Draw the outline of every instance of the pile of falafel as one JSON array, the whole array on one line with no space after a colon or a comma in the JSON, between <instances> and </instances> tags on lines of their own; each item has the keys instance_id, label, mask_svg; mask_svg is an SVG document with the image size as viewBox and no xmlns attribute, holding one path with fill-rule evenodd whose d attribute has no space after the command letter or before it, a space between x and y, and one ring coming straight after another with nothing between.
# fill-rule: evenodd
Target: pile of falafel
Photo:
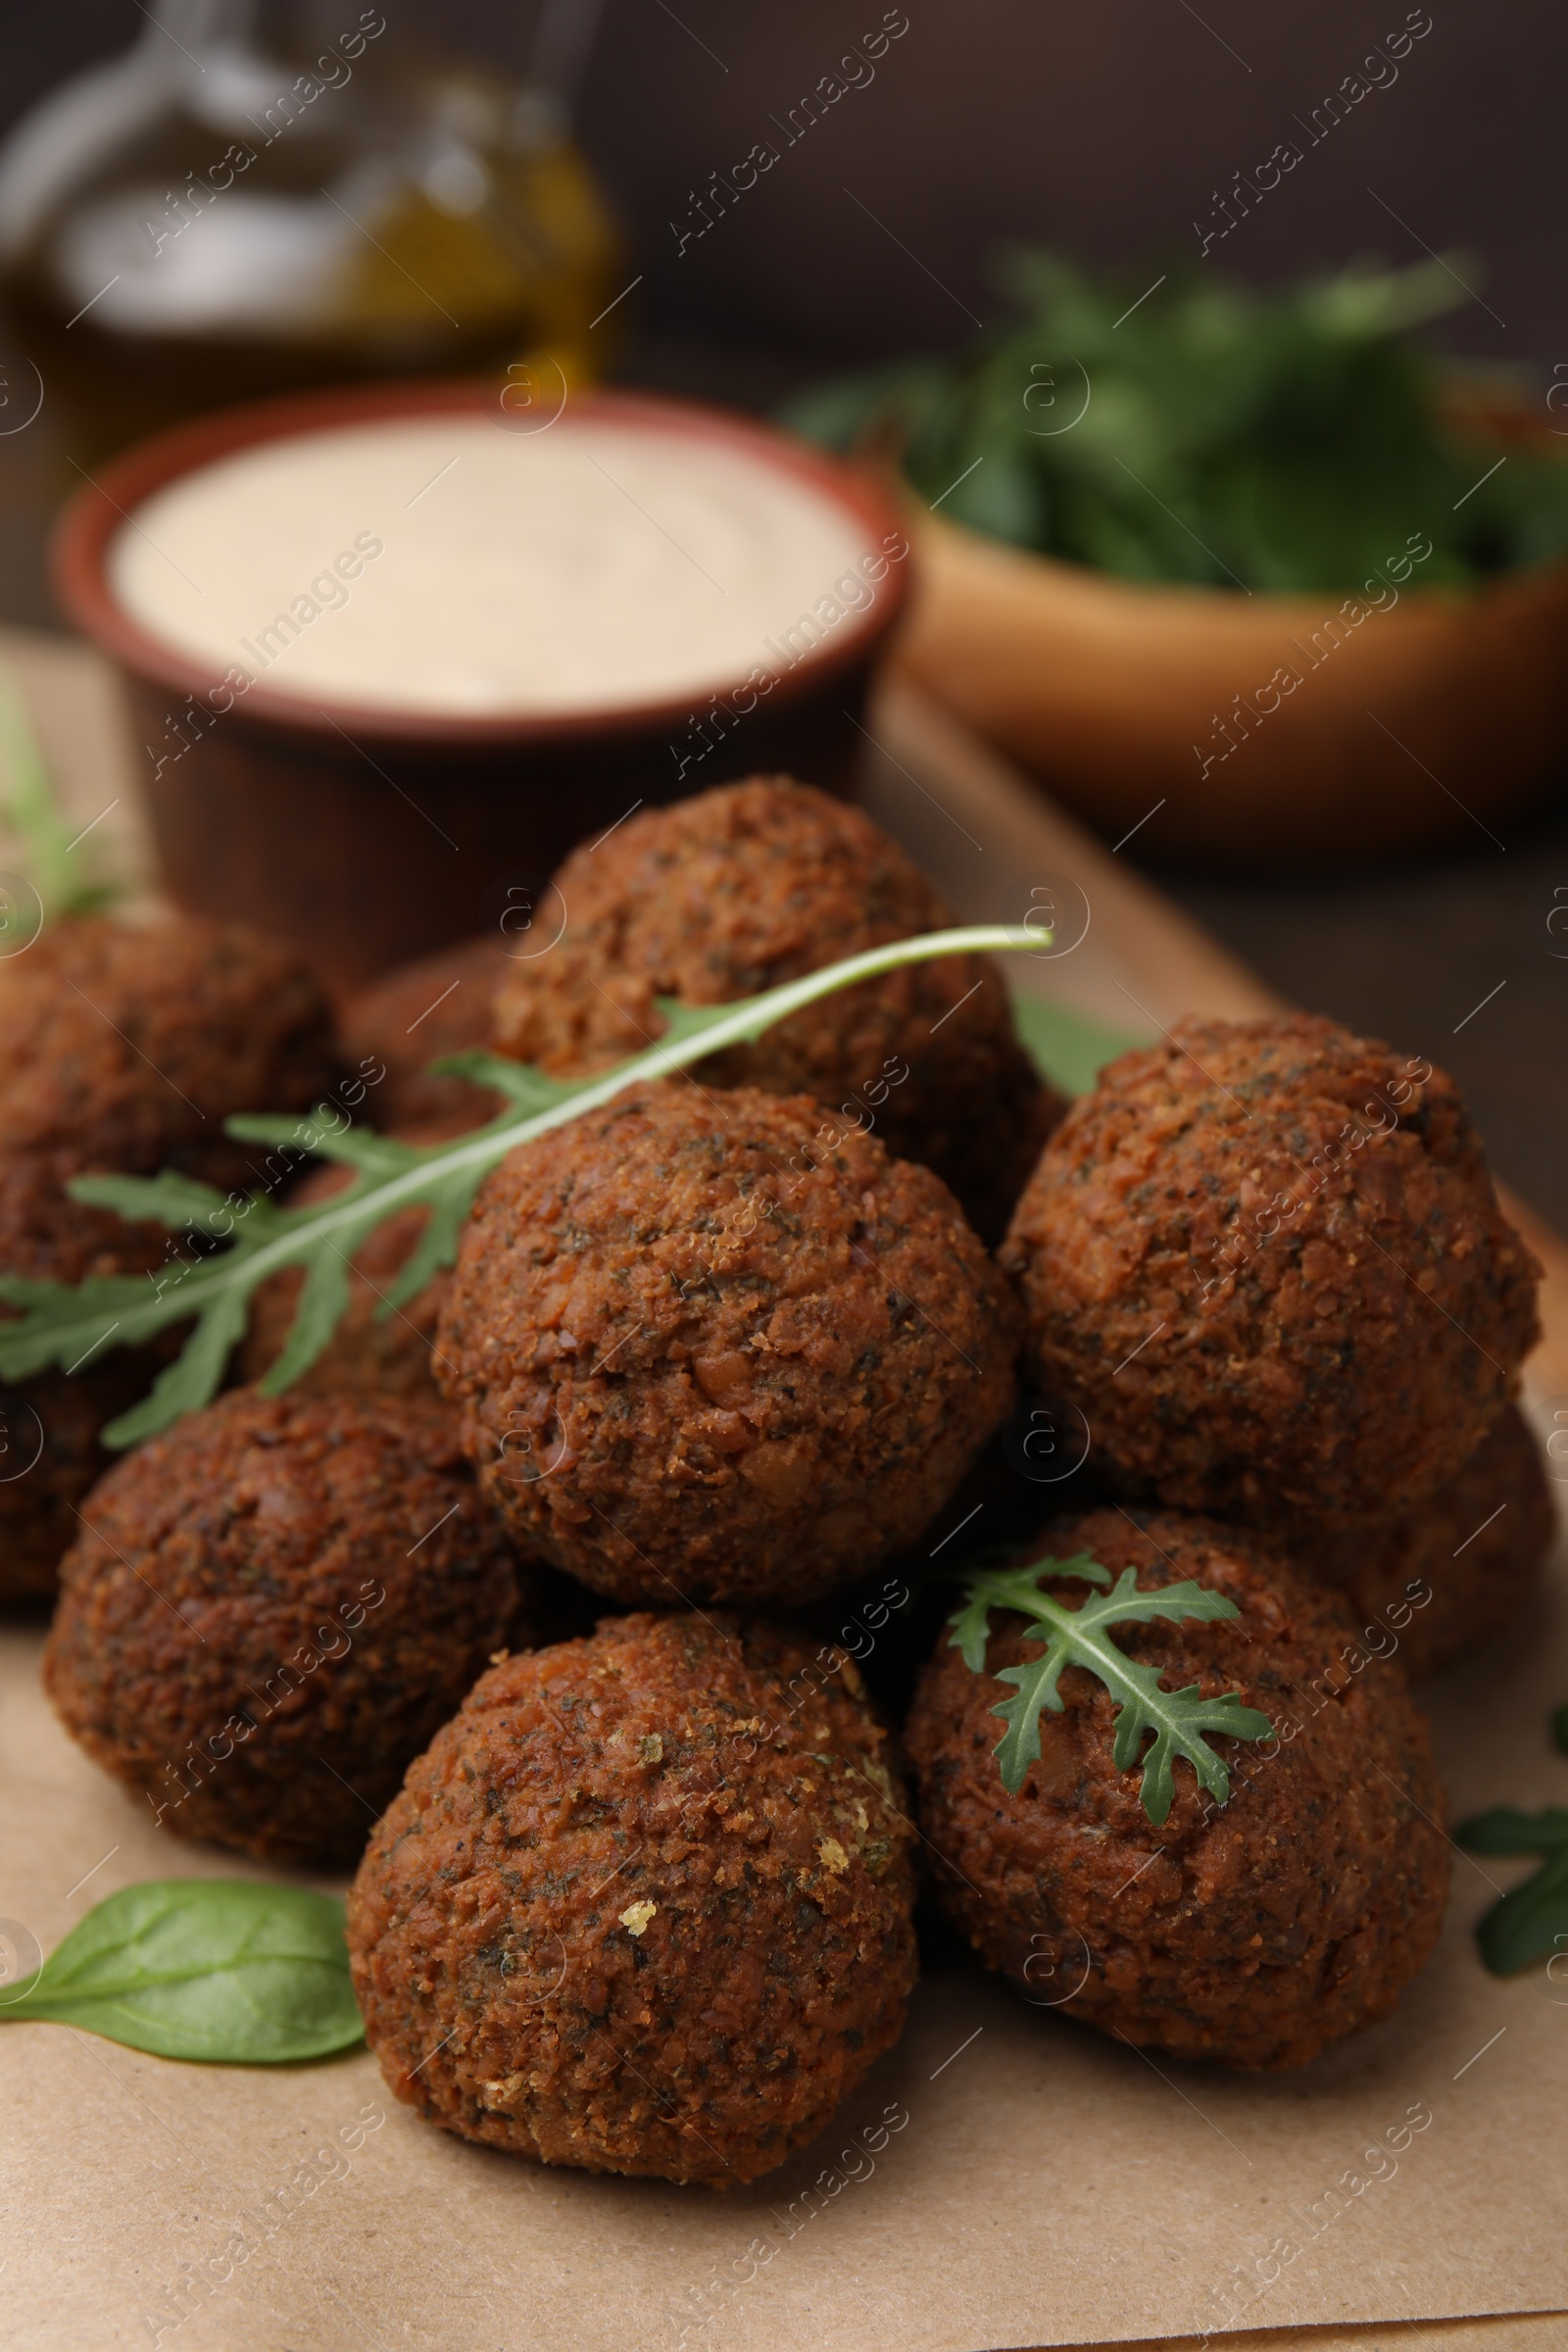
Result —
<instances>
[{"instance_id":1,"label":"pile of falafel","mask_svg":"<svg viewBox=\"0 0 1568 2352\"><path fill-rule=\"evenodd\" d=\"M1068 1106L1036 1075L993 966L951 956L859 984L681 1077L639 1087L511 1153L483 1182L454 1266L395 1313L384 1298L426 1215L406 1209L360 1250L336 1338L282 1396L258 1386L284 1344L300 1276L273 1277L218 1400L116 1460L97 1435L157 1371L159 1350L106 1351L3 1398L13 1474L0 1482L0 1592L16 1604L59 1591L43 1676L64 1724L167 1830L291 1865L354 1866L349 1946L368 2035L395 2093L442 2128L538 2161L722 2186L757 2179L808 2140L900 2034L917 1967L917 1900L1032 2001L1135 2044L1246 2069L1293 2068L1389 2012L1437 1940L1448 1887L1444 1796L1411 1683L1459 1658L1525 1606L1552 1536L1548 1485L1513 1397L1535 1335L1536 1265L1498 1209L1478 1139L1446 1075L1318 1018L1183 1023ZM569 1079L606 1069L662 1034L661 999L719 1004L952 918L938 892L862 812L787 779L756 779L631 818L555 876L566 927L547 950L498 936L393 973L336 1017L295 951L234 925L64 920L0 967L0 1271L61 1279L165 1267L172 1238L72 1200L71 1174L176 1167L220 1183L330 1190L341 1170L263 1166L222 1129L230 1111L310 1107L352 1064L365 1118L424 1141L491 1115L483 1085L427 1070L431 1054L481 1044ZM1115 1747L1116 1699L1093 1673L1068 1664L1015 1792L997 1767L1004 1672L1041 1655L1042 1627L999 1611L977 1673L946 1626L977 1535L1071 1609L1082 1553L1148 1592L1188 1578L1231 1603L1229 1617L1124 1623L1115 1642L1169 1690L1236 1696L1269 1720L1267 1740L1212 1738L1231 1778L1221 1802L1178 1760L1171 1810L1156 1828ZM1089 1458L1068 1480L1038 1485L1015 1432L1046 1413L1087 1425Z\"/></svg>"}]
</instances>

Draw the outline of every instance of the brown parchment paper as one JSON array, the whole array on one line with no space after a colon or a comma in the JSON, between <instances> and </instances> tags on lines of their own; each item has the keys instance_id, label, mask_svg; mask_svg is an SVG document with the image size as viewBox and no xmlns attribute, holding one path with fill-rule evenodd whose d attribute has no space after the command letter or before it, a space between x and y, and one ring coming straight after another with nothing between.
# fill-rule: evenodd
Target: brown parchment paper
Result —
<instances>
[{"instance_id":1,"label":"brown parchment paper","mask_svg":"<svg viewBox=\"0 0 1568 2352\"><path fill-rule=\"evenodd\" d=\"M1568 2320L1556 2313L1417 2323L1357 2325L1238 2331L1224 2336L1225 2352L1556 2352L1568 2338ZM1122 2352L1197 2352L1204 2338L1152 2339L1122 2347ZM1092 2347L1078 2347L1067 2352L1094 2352Z\"/></svg>"},{"instance_id":2,"label":"brown parchment paper","mask_svg":"<svg viewBox=\"0 0 1568 2352\"><path fill-rule=\"evenodd\" d=\"M967 1969L922 1984L906 2036L816 2145L753 2191L719 2195L539 2170L439 2135L387 2098L368 2054L288 2071L172 2065L54 2025L0 2025L0 2347L99 2352L157 2344L194 2352L791 2352L968 2351L1180 2338L1328 2352L1546 2352L1567 2330L1568 2291L1562 2152L1568 2098L1568 1989L1540 1971L1501 1984L1479 1967L1470 1927L1520 1866L1460 1859L1445 1941L1396 2017L1290 2079L1249 2081L1118 2048ZM1097 962L1082 965L1085 1009L1135 1027L1099 999L1122 968L1155 1021L1183 1008L1244 1010L1248 977L1140 884L1119 901L1099 876L1105 854L1058 829L994 762L899 694L877 709L872 803L918 845L932 793L960 820L1001 882L1021 863L1076 872L1095 902ZM38 1631L0 1636L0 1913L49 1949L104 1893L154 1875L266 1876L234 1858L169 1838L63 1737L37 1689ZM1568 1695L1568 1553L1534 1621L1429 1694L1453 1809L1568 1801L1568 1763L1547 1746L1545 1712ZM958 897L947 857L929 858Z\"/></svg>"}]
</instances>

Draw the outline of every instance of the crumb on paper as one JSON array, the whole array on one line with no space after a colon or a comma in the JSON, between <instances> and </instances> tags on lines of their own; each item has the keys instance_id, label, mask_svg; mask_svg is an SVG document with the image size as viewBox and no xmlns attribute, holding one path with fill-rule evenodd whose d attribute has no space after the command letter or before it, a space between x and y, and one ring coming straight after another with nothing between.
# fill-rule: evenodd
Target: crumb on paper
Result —
<instances>
[{"instance_id":1,"label":"crumb on paper","mask_svg":"<svg viewBox=\"0 0 1568 2352\"><path fill-rule=\"evenodd\" d=\"M619 1921L633 1936L640 1937L657 1912L658 1905L649 1899L631 1903L619 1916Z\"/></svg>"}]
</instances>

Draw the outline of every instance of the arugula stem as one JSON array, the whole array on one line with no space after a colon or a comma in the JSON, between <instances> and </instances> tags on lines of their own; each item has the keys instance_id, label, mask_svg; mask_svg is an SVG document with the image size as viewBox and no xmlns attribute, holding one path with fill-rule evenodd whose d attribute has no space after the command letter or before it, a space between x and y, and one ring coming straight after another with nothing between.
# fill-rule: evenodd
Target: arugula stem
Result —
<instances>
[{"instance_id":1,"label":"arugula stem","mask_svg":"<svg viewBox=\"0 0 1568 2352\"><path fill-rule=\"evenodd\" d=\"M662 1078L736 1044L753 1042L796 1010L859 981L930 957L979 953L1040 949L1043 935L1015 926L994 925L942 931L873 949L724 1008L725 1016L690 1035L662 1040L546 1110L518 1118L509 1114L479 1131L435 1148L419 1165L376 1188L377 1208L387 1216L416 1200L431 1177L465 1169L484 1172L521 1142L534 1140L611 1102L630 1087ZM312 1220L313 1235L323 1237L346 1225L363 1223L366 1195L362 1194L336 1210L329 1205ZM290 1260L290 1235L259 1250L248 1265L264 1273Z\"/></svg>"},{"instance_id":2,"label":"arugula stem","mask_svg":"<svg viewBox=\"0 0 1568 2352\"><path fill-rule=\"evenodd\" d=\"M632 1087L664 1078L734 1045L753 1042L788 1016L837 992L903 966L950 956L1050 950L1053 934L1030 923L966 926L887 943L733 1004L710 1007L669 1006L667 1035L599 1077L569 1085L534 1076L533 1101L518 1100L482 1127L423 1152L386 1142L395 1166L376 1169L372 1135L321 1136L313 1148L359 1170L346 1190L307 1208L277 1209L262 1194L250 1196L267 1239L238 1234L234 1247L195 1266L147 1299L135 1278L100 1277L74 1289L0 1275L0 1299L12 1299L24 1311L0 1325L0 1379L24 1380L52 1362L75 1371L108 1343L136 1344L169 1325L198 1321L177 1364L161 1375L154 1396L103 1433L107 1444L128 1443L206 1401L215 1391L231 1345L242 1334L247 1299L269 1275L294 1263L320 1265L324 1254L347 1260L369 1233L406 1205L465 1211L479 1177L514 1150L603 1106ZM222 1233L212 1221L229 1207L218 1192L180 1179L86 1176L71 1181L73 1196L178 1229ZM342 1297L314 1321L286 1377L298 1377L321 1347L342 1310ZM253 1140L270 1122L250 1115L225 1122L229 1133ZM441 1238L426 1274L455 1255L456 1222ZM295 1322L308 1311L310 1282ZM537 1107L540 1090L559 1098Z\"/></svg>"}]
</instances>

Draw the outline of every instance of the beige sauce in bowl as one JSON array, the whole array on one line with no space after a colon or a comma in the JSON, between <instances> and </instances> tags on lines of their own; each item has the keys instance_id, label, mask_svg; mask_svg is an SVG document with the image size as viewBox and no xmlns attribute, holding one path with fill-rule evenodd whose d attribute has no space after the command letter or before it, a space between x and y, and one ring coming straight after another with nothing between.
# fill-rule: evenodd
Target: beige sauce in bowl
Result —
<instances>
[{"instance_id":1,"label":"beige sauce in bowl","mask_svg":"<svg viewBox=\"0 0 1568 2352\"><path fill-rule=\"evenodd\" d=\"M266 441L181 476L138 505L109 548L108 580L122 609L147 634L220 676L233 664L272 691L307 701L413 713L501 717L610 711L689 697L781 666L775 646L807 614L850 616L872 603L871 533L826 493L726 440L567 411L551 430L514 434L481 416L440 415L362 423Z\"/></svg>"}]
</instances>

